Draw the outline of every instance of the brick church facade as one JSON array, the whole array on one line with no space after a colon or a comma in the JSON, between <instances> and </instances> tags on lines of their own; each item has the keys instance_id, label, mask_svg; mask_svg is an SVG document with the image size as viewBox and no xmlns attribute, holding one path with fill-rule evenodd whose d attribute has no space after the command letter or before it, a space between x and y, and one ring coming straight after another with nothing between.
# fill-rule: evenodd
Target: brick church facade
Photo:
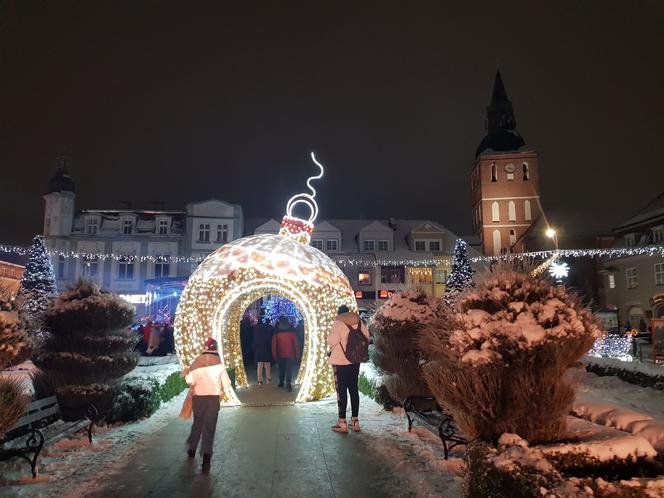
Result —
<instances>
[{"instance_id":1,"label":"brick church facade","mask_svg":"<svg viewBox=\"0 0 664 498\"><path fill-rule=\"evenodd\" d=\"M473 232L480 237L483 254L493 256L509 252L523 252L525 248L525 239L541 215L538 155L536 151L526 149L525 142L516 129L516 122L511 103L507 97L501 75L498 70L495 78L491 101L487 109L486 127L488 132L477 149L475 164L470 174L473 223Z\"/></svg>"}]
</instances>

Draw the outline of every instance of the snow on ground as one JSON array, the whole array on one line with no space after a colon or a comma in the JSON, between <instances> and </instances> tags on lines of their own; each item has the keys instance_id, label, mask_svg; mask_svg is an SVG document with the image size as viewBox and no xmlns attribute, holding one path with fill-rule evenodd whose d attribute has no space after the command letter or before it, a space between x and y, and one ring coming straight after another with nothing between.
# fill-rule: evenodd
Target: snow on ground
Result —
<instances>
[{"instance_id":1,"label":"snow on ground","mask_svg":"<svg viewBox=\"0 0 664 498\"><path fill-rule=\"evenodd\" d=\"M2 488L0 494L4 497L41 497L64 496L73 498L91 493L96 485L95 479L121 468L141 445L139 443L149 441L149 436L177 417L186 393L184 392L162 406L151 418L141 421L113 427L96 427L92 446L88 443L86 434L75 435L62 440L43 450L38 469L38 477L33 481L28 463L21 459L13 459L8 462L2 462L1 475L6 479L11 479L12 483Z\"/></svg>"},{"instance_id":2,"label":"snow on ground","mask_svg":"<svg viewBox=\"0 0 664 498\"><path fill-rule=\"evenodd\" d=\"M453 450L449 460L444 461L442 444L438 436L426 429L418 426L416 421L410 434L407 429L407 420L403 409L398 408L389 413L370 398L361 394L360 409L360 417L362 424L362 432L371 437L372 452L384 465L407 481L406 489L417 492L419 496L433 496L447 498L460 497L461 493L464 447L458 447ZM323 401L299 405L300 409L322 414L336 411L336 398Z\"/></svg>"}]
</instances>

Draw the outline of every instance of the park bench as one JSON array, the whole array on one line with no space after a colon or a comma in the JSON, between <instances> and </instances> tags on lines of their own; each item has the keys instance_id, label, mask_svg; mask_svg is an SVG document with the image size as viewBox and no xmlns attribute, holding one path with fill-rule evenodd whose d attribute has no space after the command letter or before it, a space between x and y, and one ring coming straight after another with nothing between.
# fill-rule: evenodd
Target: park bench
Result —
<instances>
[{"instance_id":1,"label":"park bench","mask_svg":"<svg viewBox=\"0 0 664 498\"><path fill-rule=\"evenodd\" d=\"M36 462L43 447L66 436L83 430L87 431L89 442L92 443L92 429L98 415L97 409L92 405L88 407L86 417L80 420L68 422L61 420L60 408L56 397L52 396L31 402L28 406L24 415L15 425L11 427L1 442L0 453L0 461L18 457L22 458L30 464L33 477L36 478Z\"/></svg>"},{"instance_id":2,"label":"park bench","mask_svg":"<svg viewBox=\"0 0 664 498\"><path fill-rule=\"evenodd\" d=\"M427 429L439 436L443 445L444 455L444 459L447 460L450 451L455 447L459 445L467 445L468 441L460 435L457 427L452 416L444 412L434 397L424 396L410 396L404 401L403 405L408 421L408 431L411 432L413 423L416 420Z\"/></svg>"}]
</instances>

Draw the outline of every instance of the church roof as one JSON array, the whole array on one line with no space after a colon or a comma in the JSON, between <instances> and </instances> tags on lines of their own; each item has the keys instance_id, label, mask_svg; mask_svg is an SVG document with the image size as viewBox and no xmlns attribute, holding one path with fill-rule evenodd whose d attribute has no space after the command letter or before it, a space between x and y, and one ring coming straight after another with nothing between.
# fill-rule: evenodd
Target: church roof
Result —
<instances>
[{"instance_id":1,"label":"church roof","mask_svg":"<svg viewBox=\"0 0 664 498\"><path fill-rule=\"evenodd\" d=\"M516 151L520 148L525 145L525 141L516 130L516 121L514 115L511 101L508 99L500 71L497 69L492 94L491 101L487 109L487 117L486 122L487 134L481 142L476 151L476 157L487 150L499 152Z\"/></svg>"},{"instance_id":2,"label":"church roof","mask_svg":"<svg viewBox=\"0 0 664 498\"><path fill-rule=\"evenodd\" d=\"M73 179L70 175L68 169L70 158L66 156L61 156L57 158L58 162L58 166L55 172L48 182L48 189L47 193L60 192L70 192L75 193L75 183Z\"/></svg>"}]
</instances>

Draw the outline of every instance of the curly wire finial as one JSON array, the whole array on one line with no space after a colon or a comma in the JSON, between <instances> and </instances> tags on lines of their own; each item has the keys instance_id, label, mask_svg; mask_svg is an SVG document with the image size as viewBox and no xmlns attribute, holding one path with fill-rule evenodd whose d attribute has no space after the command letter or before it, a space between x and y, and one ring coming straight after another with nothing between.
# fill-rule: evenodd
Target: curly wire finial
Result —
<instances>
[{"instance_id":1,"label":"curly wire finial","mask_svg":"<svg viewBox=\"0 0 664 498\"><path fill-rule=\"evenodd\" d=\"M311 185L311 181L321 179L324 174L324 167L316 158L314 152L310 152L311 160L320 168L319 174L308 178L306 182L307 187L311 192L311 194L305 193L297 194L290 198L286 207L286 212L287 216L292 217L292 209L298 204L304 204L310 209L311 213L307 221L309 223L313 223L317 216L318 212L318 207L315 198L316 192L315 188Z\"/></svg>"}]
</instances>

